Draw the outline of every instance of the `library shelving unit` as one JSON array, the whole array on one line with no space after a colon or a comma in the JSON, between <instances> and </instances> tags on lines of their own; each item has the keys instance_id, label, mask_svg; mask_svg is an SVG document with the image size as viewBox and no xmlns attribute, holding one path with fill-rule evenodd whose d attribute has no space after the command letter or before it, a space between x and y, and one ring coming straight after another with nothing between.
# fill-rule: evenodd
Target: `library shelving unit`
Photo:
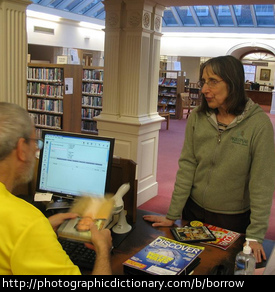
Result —
<instances>
[{"instance_id":1,"label":"library shelving unit","mask_svg":"<svg viewBox=\"0 0 275 292\"><path fill-rule=\"evenodd\" d=\"M190 105L193 107L195 107L201 104L201 97L200 90L197 85L197 83L189 83L189 85L185 87L185 92L187 92L189 93Z\"/></svg>"},{"instance_id":2,"label":"library shelving unit","mask_svg":"<svg viewBox=\"0 0 275 292\"><path fill-rule=\"evenodd\" d=\"M190 84L185 87L185 92L189 92L189 97L191 101L191 104L194 105L196 104L196 102L199 98L200 89L198 88L197 83L188 83Z\"/></svg>"},{"instance_id":3,"label":"library shelving unit","mask_svg":"<svg viewBox=\"0 0 275 292\"><path fill-rule=\"evenodd\" d=\"M171 117L178 119L180 117L181 107L181 103L178 99L178 94L184 92L185 76L183 75L183 71L167 70L163 70L165 71L160 71L159 83L158 100L158 111L160 115L169 113Z\"/></svg>"},{"instance_id":4,"label":"library shelving unit","mask_svg":"<svg viewBox=\"0 0 275 292\"><path fill-rule=\"evenodd\" d=\"M179 94L179 96L182 102L182 109L180 118L182 118L185 113L187 119L189 115L192 110L197 106L201 104L201 97L200 90L197 86L197 83L189 83L189 84L185 86L185 91L186 92ZM186 112L183 111L186 110Z\"/></svg>"},{"instance_id":5,"label":"library shelving unit","mask_svg":"<svg viewBox=\"0 0 275 292\"><path fill-rule=\"evenodd\" d=\"M43 64L28 63L27 72L27 106L29 113L33 120L35 125L38 138L41 134L41 129L50 129L77 132L81 132L81 116L80 112L81 106L81 66L75 65Z\"/></svg>"},{"instance_id":6,"label":"library shelving unit","mask_svg":"<svg viewBox=\"0 0 275 292\"><path fill-rule=\"evenodd\" d=\"M97 134L97 125L94 117L99 115L102 109L103 93L103 85L104 71L103 67L84 66L82 70L82 98L81 121L81 131L86 133Z\"/></svg>"}]
</instances>

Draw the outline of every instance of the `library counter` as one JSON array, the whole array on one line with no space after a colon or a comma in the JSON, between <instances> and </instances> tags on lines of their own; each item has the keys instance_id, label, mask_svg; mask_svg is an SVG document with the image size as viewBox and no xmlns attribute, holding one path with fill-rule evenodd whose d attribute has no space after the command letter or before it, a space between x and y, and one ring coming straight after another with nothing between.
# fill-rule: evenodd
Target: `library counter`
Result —
<instances>
[{"instance_id":1,"label":"library counter","mask_svg":"<svg viewBox=\"0 0 275 292\"><path fill-rule=\"evenodd\" d=\"M261 105L265 105L270 106L271 104L272 96L272 92L270 91L266 91L250 90L246 90L246 93L248 97L252 99L255 103L257 103Z\"/></svg>"},{"instance_id":2,"label":"library counter","mask_svg":"<svg viewBox=\"0 0 275 292\"><path fill-rule=\"evenodd\" d=\"M154 213L137 209L137 220L133 229L119 245L113 249L113 253L111 258L112 264L112 270L114 275L123 275L123 267L122 263L139 251L159 236L163 236L174 239L169 227L160 227L156 228L152 227L150 222L145 221L142 217L146 214L154 214ZM224 265L228 270L229 274L233 274L235 257L237 253L241 250L244 242L244 236L241 236L225 251L219 248L200 243L195 243L193 244L205 247L204 251L200 255L201 260L199 265L194 270L194 275L209 275L216 265ZM188 224L188 222L183 220L176 221L176 225L183 226Z\"/></svg>"}]
</instances>

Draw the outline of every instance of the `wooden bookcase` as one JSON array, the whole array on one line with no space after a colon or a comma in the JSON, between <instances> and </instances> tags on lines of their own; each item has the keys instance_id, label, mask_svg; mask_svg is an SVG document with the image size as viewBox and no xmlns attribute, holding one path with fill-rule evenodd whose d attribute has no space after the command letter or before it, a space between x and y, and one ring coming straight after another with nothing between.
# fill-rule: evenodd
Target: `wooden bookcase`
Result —
<instances>
[{"instance_id":1,"label":"wooden bookcase","mask_svg":"<svg viewBox=\"0 0 275 292\"><path fill-rule=\"evenodd\" d=\"M102 109L103 95L103 88L104 68L100 67L84 66L82 70L82 97L81 120L81 131L87 133L97 134L97 125L94 117L99 115Z\"/></svg>"},{"instance_id":2,"label":"wooden bookcase","mask_svg":"<svg viewBox=\"0 0 275 292\"><path fill-rule=\"evenodd\" d=\"M183 71L166 70L164 71L160 71L159 80L158 104L158 113L169 113L171 117L173 117L177 119L180 118L181 108L181 102L180 104L177 98L178 94L184 92L185 76L183 75Z\"/></svg>"},{"instance_id":3,"label":"wooden bookcase","mask_svg":"<svg viewBox=\"0 0 275 292\"><path fill-rule=\"evenodd\" d=\"M41 129L51 129L75 132L81 132L81 85L82 67L78 65L41 64L37 64L29 63L27 70L27 106L30 116L33 118L37 133L38 138L41 134Z\"/></svg>"},{"instance_id":4,"label":"wooden bookcase","mask_svg":"<svg viewBox=\"0 0 275 292\"><path fill-rule=\"evenodd\" d=\"M189 97L191 101L192 105L196 103L196 102L199 98L200 90L197 86L197 83L189 83L189 85L185 87L185 92L188 92L189 93Z\"/></svg>"}]
</instances>

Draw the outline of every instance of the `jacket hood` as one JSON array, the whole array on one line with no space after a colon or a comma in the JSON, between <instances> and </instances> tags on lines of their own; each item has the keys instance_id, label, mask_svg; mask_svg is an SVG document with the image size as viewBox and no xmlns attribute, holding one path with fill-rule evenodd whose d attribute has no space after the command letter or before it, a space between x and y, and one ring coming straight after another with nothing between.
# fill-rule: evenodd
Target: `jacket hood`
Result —
<instances>
[{"instance_id":1,"label":"jacket hood","mask_svg":"<svg viewBox=\"0 0 275 292\"><path fill-rule=\"evenodd\" d=\"M236 117L236 122L238 123L247 118L251 116L260 112L263 112L262 108L257 104L255 103L249 98L247 102L244 110L243 113Z\"/></svg>"},{"instance_id":2,"label":"jacket hood","mask_svg":"<svg viewBox=\"0 0 275 292\"><path fill-rule=\"evenodd\" d=\"M230 125L229 128L233 127L249 117L253 116L255 114L259 113L263 113L263 109L257 104L255 103L249 98L247 102L244 110L242 114L238 115ZM206 113L206 114L211 122L211 124L213 120L215 124L217 124L216 115L213 110Z\"/></svg>"}]
</instances>

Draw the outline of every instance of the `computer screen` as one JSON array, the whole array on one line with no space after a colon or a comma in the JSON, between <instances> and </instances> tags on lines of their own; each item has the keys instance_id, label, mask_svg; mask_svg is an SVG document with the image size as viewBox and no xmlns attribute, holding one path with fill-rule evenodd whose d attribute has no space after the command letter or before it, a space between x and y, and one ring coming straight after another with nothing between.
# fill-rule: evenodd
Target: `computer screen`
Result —
<instances>
[{"instance_id":1,"label":"computer screen","mask_svg":"<svg viewBox=\"0 0 275 292\"><path fill-rule=\"evenodd\" d=\"M114 145L114 139L111 138L64 132L58 131L42 130L42 138L44 141L44 146L40 154L38 168L37 185L36 192L48 192L54 195L68 198L77 196L88 195L92 195L102 197L109 191L109 187Z\"/></svg>"}]
</instances>

